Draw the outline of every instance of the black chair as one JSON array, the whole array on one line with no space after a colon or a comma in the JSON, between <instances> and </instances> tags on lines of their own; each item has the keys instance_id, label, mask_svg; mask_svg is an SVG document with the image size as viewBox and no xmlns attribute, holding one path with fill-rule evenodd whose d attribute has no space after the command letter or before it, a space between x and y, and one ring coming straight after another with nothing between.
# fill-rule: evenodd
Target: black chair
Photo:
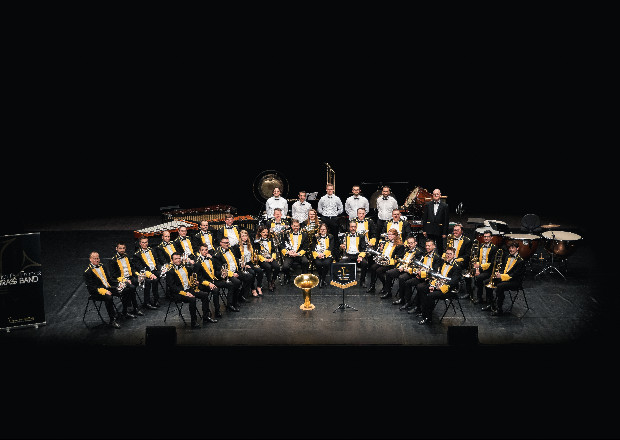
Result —
<instances>
[{"instance_id":1,"label":"black chair","mask_svg":"<svg viewBox=\"0 0 620 440\"><path fill-rule=\"evenodd\" d=\"M86 322L85 318L90 306L91 301L103 325L108 325L107 321L103 317L101 313L101 309L103 305L104 300L93 295L89 295L87 301L84 311L82 320L86 327L90 328Z\"/></svg>"},{"instance_id":2,"label":"black chair","mask_svg":"<svg viewBox=\"0 0 620 440\"><path fill-rule=\"evenodd\" d=\"M541 227L541 221L538 215L534 214L527 214L522 217L521 222L521 230L530 234L539 234L544 231Z\"/></svg>"},{"instance_id":3,"label":"black chair","mask_svg":"<svg viewBox=\"0 0 620 440\"><path fill-rule=\"evenodd\" d=\"M521 319L530 309L522 282L518 285L520 286L514 290L509 290L507 291L509 294L511 302L509 309L505 312L510 313L511 313L514 305L519 295L519 293L521 293L526 306L526 310L525 311L520 317ZM514 295L513 297L513 293L514 291Z\"/></svg>"},{"instance_id":4,"label":"black chair","mask_svg":"<svg viewBox=\"0 0 620 440\"><path fill-rule=\"evenodd\" d=\"M451 306L453 310L456 316L457 310L455 305L455 301L463 317L463 322L467 320L464 313L460 302L459 295L461 291L464 286L464 282L461 278L458 285L455 289L449 290L445 295L443 299L445 309L443 313L440 318L440 322L442 321ZM441 300L438 299L435 304Z\"/></svg>"}]
</instances>

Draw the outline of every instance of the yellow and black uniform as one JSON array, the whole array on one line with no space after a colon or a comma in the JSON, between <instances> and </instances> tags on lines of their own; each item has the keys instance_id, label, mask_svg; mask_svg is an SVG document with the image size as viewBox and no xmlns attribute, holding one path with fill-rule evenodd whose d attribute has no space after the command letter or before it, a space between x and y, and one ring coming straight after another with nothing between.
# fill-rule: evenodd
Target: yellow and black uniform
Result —
<instances>
[{"instance_id":1,"label":"yellow and black uniform","mask_svg":"<svg viewBox=\"0 0 620 440\"><path fill-rule=\"evenodd\" d=\"M275 281L281 269L279 262L278 264L277 256L278 250L272 239L268 238L261 238L255 245L256 249L255 250L258 254L258 264L263 271L267 275L268 288L271 292L275 290ZM271 262L267 261L269 259L273 259Z\"/></svg>"},{"instance_id":2,"label":"yellow and black uniform","mask_svg":"<svg viewBox=\"0 0 620 440\"><path fill-rule=\"evenodd\" d=\"M325 235L319 234L315 235L310 245L310 250L313 257L314 264L318 272L319 284L319 288L325 287L326 283L325 279L331 268L331 264L333 260L333 252L335 248L335 241L332 234L329 233ZM322 258L318 256L322 254Z\"/></svg>"},{"instance_id":3,"label":"yellow and black uniform","mask_svg":"<svg viewBox=\"0 0 620 440\"><path fill-rule=\"evenodd\" d=\"M441 298L445 298L449 291L454 292L458 288L462 275L462 266L454 259L444 262L438 270L439 274L450 279L437 288L439 282L437 278L430 280L427 277L426 281L417 285L417 290L421 306L421 315L422 319L418 324L431 324L432 313L437 299ZM430 292L430 286L434 286L434 290Z\"/></svg>"},{"instance_id":4,"label":"yellow and black uniform","mask_svg":"<svg viewBox=\"0 0 620 440\"><path fill-rule=\"evenodd\" d=\"M473 300L474 304L483 303L484 285L490 280L492 273L493 265L498 248L495 244L491 243L480 245L478 259L480 263L480 274L474 277L474 284L476 287L476 299ZM490 303L491 298L486 297L486 302Z\"/></svg>"},{"instance_id":5,"label":"yellow and black uniform","mask_svg":"<svg viewBox=\"0 0 620 440\"><path fill-rule=\"evenodd\" d=\"M173 264L166 274L168 292L172 300L188 303L192 327L199 327L197 320L197 311L195 290L190 281L193 270L191 267L182 263L178 265Z\"/></svg>"},{"instance_id":6,"label":"yellow and black uniform","mask_svg":"<svg viewBox=\"0 0 620 440\"><path fill-rule=\"evenodd\" d=\"M402 244L396 244L388 240L381 240L378 245L382 257L387 259L387 264L383 265L375 261L369 265L370 279L370 285L367 291L369 293L375 292L375 288L376 280L379 279L382 283L382 288L381 292L384 296L389 293L388 289L392 286L387 286L386 273L387 271L395 267L396 260L402 258L405 252L405 246Z\"/></svg>"},{"instance_id":7,"label":"yellow and black uniform","mask_svg":"<svg viewBox=\"0 0 620 440\"><path fill-rule=\"evenodd\" d=\"M525 261L516 251L515 254L506 253L503 257L502 262L497 271L500 272L500 278L495 284L495 301L482 308L487 311L490 308L494 316L503 314L503 306L506 290L515 290L521 286L525 272ZM493 297L493 289L485 286L487 300Z\"/></svg>"},{"instance_id":8,"label":"yellow and black uniform","mask_svg":"<svg viewBox=\"0 0 620 440\"><path fill-rule=\"evenodd\" d=\"M132 262L126 254L119 254L117 251L110 261L109 266L110 274L112 278L112 285L116 288L123 284L125 285L120 292L122 303L122 316L132 318L136 315L144 315L139 309L136 295L136 291L138 283L138 278L133 267ZM127 311L130 304L134 307L131 312Z\"/></svg>"},{"instance_id":9,"label":"yellow and black uniform","mask_svg":"<svg viewBox=\"0 0 620 440\"><path fill-rule=\"evenodd\" d=\"M133 265L137 273L143 272L145 276L144 283L144 305L148 308L155 308L159 307L159 286L160 268L157 263L155 251L152 248L148 247L145 249L140 249L135 252L133 259ZM153 280L149 279L153 275L158 278Z\"/></svg>"},{"instance_id":10,"label":"yellow and black uniform","mask_svg":"<svg viewBox=\"0 0 620 440\"><path fill-rule=\"evenodd\" d=\"M172 254L177 251L173 241L166 242L162 240L155 248L155 254L157 261L157 263L160 268L165 265L171 263ZM182 249L180 252L183 253Z\"/></svg>"},{"instance_id":11,"label":"yellow and black uniform","mask_svg":"<svg viewBox=\"0 0 620 440\"><path fill-rule=\"evenodd\" d=\"M419 313L421 305L420 297L417 293L417 286L426 281L428 277L428 273L431 271L435 272L438 271L442 264L442 259L436 249L434 249L430 252L425 252L420 260L418 260L425 268L414 267L412 271L412 277L405 282L405 291L404 293L405 305L400 307L409 311L409 313ZM412 294L416 289L416 295Z\"/></svg>"},{"instance_id":12,"label":"yellow and black uniform","mask_svg":"<svg viewBox=\"0 0 620 440\"><path fill-rule=\"evenodd\" d=\"M307 233L302 231L294 232L292 230L286 232L283 237L284 243L280 250L283 263L281 269L284 276L284 283L288 283L290 280L290 272L293 264L299 264L301 267L302 273L308 273L309 261L306 255L308 246L308 237ZM297 256L291 256L287 254L292 251L300 254Z\"/></svg>"},{"instance_id":13,"label":"yellow and black uniform","mask_svg":"<svg viewBox=\"0 0 620 440\"><path fill-rule=\"evenodd\" d=\"M101 264L95 266L90 262L88 266L84 272L83 277L88 292L95 300L104 301L108 316L110 320L110 324L118 328L119 326L116 322L116 311L114 307L112 295L117 294L118 296L118 291L112 285L110 281L111 277L107 268ZM111 294L107 296L106 292L110 292Z\"/></svg>"}]
</instances>

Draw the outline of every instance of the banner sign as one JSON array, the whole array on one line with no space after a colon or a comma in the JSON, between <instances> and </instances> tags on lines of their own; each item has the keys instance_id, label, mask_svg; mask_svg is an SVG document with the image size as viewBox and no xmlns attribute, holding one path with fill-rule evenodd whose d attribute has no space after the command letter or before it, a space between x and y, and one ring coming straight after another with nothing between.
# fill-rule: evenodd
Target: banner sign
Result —
<instances>
[{"instance_id":1,"label":"banner sign","mask_svg":"<svg viewBox=\"0 0 620 440\"><path fill-rule=\"evenodd\" d=\"M8 331L12 328L31 326L36 327L45 323L44 303L42 283L40 233L21 234L0 236L0 327Z\"/></svg>"}]
</instances>

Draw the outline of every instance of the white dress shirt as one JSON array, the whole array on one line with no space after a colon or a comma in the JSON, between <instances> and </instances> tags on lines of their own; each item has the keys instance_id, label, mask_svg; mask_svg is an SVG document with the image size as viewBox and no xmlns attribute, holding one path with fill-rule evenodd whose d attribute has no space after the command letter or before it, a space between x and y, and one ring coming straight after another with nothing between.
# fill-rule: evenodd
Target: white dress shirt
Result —
<instances>
[{"instance_id":1,"label":"white dress shirt","mask_svg":"<svg viewBox=\"0 0 620 440\"><path fill-rule=\"evenodd\" d=\"M392 212L394 209L398 209L398 205L396 199L390 195L385 199L381 195L376 201L377 208L378 214L378 219L385 221L392 219Z\"/></svg>"},{"instance_id":2,"label":"white dress shirt","mask_svg":"<svg viewBox=\"0 0 620 440\"><path fill-rule=\"evenodd\" d=\"M308 217L308 212L312 207L309 202L305 201L303 203L298 200L294 202L291 209L292 213L291 217L300 221L300 223L304 222Z\"/></svg>"},{"instance_id":3,"label":"white dress shirt","mask_svg":"<svg viewBox=\"0 0 620 440\"><path fill-rule=\"evenodd\" d=\"M319 200L317 208L317 212L322 216L331 217L339 215L343 212L343 206L341 201L339 197L335 195L328 195L326 194Z\"/></svg>"},{"instance_id":4,"label":"white dress shirt","mask_svg":"<svg viewBox=\"0 0 620 440\"><path fill-rule=\"evenodd\" d=\"M286 217L288 213L288 203L286 199L281 196L276 197L272 196L266 202L266 214L268 218L273 218L273 210L276 208L281 208L283 217Z\"/></svg>"},{"instance_id":5,"label":"white dress shirt","mask_svg":"<svg viewBox=\"0 0 620 440\"><path fill-rule=\"evenodd\" d=\"M345 203L345 211L349 216L350 220L357 218L357 210L360 208L364 208L366 213L368 213L370 208L369 207L369 201L363 196L359 195L357 196L353 195L348 197Z\"/></svg>"}]
</instances>

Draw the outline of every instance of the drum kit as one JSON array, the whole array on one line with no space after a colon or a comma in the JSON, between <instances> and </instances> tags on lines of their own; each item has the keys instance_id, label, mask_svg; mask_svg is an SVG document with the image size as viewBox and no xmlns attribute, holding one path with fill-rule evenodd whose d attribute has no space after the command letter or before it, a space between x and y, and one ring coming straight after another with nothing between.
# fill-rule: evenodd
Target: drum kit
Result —
<instances>
[{"instance_id":1,"label":"drum kit","mask_svg":"<svg viewBox=\"0 0 620 440\"><path fill-rule=\"evenodd\" d=\"M482 245L484 242L483 235L485 231L490 230L492 234L491 242L499 247L505 246L510 241L516 242L518 246L518 254L528 263L537 260L548 263L543 268L535 277L547 272L557 272L565 279L564 275L555 264L556 257L565 264L568 257L573 254L582 238L579 234L559 229L562 225L556 224L548 224L539 226L544 230L540 234L532 233L511 233L505 222L498 220L484 220L484 226L475 229L477 239ZM538 258L531 258L536 255L539 248ZM547 252L548 256L544 256L543 250Z\"/></svg>"}]
</instances>

